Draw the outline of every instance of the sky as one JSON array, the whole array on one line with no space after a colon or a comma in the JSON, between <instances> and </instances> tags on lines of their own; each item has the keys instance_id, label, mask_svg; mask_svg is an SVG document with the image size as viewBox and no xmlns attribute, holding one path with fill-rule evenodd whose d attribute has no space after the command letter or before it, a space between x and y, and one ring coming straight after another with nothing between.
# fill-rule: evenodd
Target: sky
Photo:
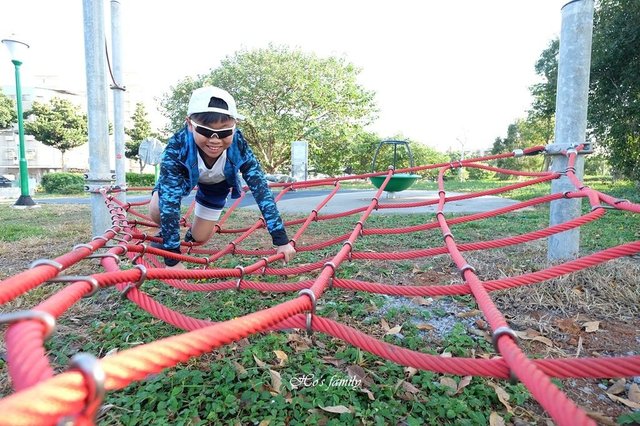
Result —
<instances>
[{"instance_id":1,"label":"sky","mask_svg":"<svg viewBox=\"0 0 640 426\"><path fill-rule=\"evenodd\" d=\"M222 59L240 50L265 47L271 43L314 53L321 57L340 56L360 68L359 84L376 93L375 100L380 110L379 118L369 129L384 138L399 134L442 151L489 149L496 137L505 137L509 123L524 116L531 103L529 87L540 80L534 69L535 62L551 40L560 34L561 8L569 0L488 0L425 1L405 0L386 1L370 0L279 1L239 0L226 3L195 0L170 1L120 0L123 67L126 74L123 83L128 89L126 96L143 100L155 124L162 125L155 100L183 78L203 74L219 66ZM0 39L12 35L29 44L30 48L21 70L23 85L36 84L40 75L56 76L65 89L86 92L84 54L83 2L79 0L21 0L2 2L0 6ZM0 48L0 86L14 84L13 68L6 48ZM110 0L104 0L106 37L110 44Z\"/></svg>"}]
</instances>

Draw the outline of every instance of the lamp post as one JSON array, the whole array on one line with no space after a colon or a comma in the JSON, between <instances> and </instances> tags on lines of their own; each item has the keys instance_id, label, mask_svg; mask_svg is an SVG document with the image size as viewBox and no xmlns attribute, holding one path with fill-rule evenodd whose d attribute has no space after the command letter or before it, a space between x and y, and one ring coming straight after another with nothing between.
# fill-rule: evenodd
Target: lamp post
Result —
<instances>
[{"instance_id":1,"label":"lamp post","mask_svg":"<svg viewBox=\"0 0 640 426\"><path fill-rule=\"evenodd\" d=\"M20 67L22 64L22 56L29 47L27 43L12 39L3 39L1 42L6 46L9 51L10 56L15 68L16 94L17 116L18 122L19 144L19 161L20 179L21 195L14 205L14 207L28 207L36 205L29 193L28 170L24 137L23 113L22 108L22 98L20 78Z\"/></svg>"}]
</instances>

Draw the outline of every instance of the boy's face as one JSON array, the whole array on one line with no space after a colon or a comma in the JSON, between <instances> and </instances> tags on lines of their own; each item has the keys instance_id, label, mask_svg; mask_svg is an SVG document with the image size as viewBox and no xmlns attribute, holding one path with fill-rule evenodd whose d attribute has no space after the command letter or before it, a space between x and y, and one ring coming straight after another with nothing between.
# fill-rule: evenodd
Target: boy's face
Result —
<instances>
[{"instance_id":1,"label":"boy's face","mask_svg":"<svg viewBox=\"0 0 640 426\"><path fill-rule=\"evenodd\" d=\"M206 155L212 158L216 158L220 156L224 150L230 146L233 140L233 135L235 131L235 119L230 119L215 123L199 123L191 119L187 119L189 128L192 133L196 144Z\"/></svg>"}]
</instances>

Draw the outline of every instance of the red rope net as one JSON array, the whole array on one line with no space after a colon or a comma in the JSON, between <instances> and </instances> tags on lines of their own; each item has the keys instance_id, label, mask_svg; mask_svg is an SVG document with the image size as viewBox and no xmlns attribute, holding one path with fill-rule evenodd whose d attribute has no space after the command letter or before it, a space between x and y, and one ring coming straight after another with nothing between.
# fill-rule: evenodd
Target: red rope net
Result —
<instances>
[{"instance_id":1,"label":"red rope net","mask_svg":"<svg viewBox=\"0 0 640 426\"><path fill-rule=\"evenodd\" d=\"M560 178L560 173L525 173L491 167L480 163L490 160L543 153L543 147L533 147L524 151L388 172L276 185L283 188L276 199L281 200L290 190L331 185L335 186L306 218L288 221L287 226L299 225L291 241L295 244L314 221L325 221L360 214L351 231L331 239L295 248L300 252L310 252L335 246L334 254L310 264L282 267L273 266L282 258L272 250L247 250L239 246L250 236L264 228L262 219L243 229L226 228L226 221L238 207L241 198L231 206L215 227L217 233L238 235L219 251L184 242L181 256L148 246L148 241L161 241L140 230L156 226L149 217L135 209L145 203L122 203L105 189L103 193L113 224L105 233L55 259L35 261L31 268L0 282L0 303L5 304L51 281L67 281L71 283L30 310L0 315L0 321L9 324L5 336L9 372L15 392L0 400L0 425L55 424L67 417L79 424L91 424L102 398L101 383L106 391L118 390L149 375L253 334L270 330L301 328L334 336L378 356L402 365L446 374L484 376L504 379L516 376L557 423L563 425L596 424L591 418L551 382L551 378L597 378L640 376L640 356L543 360L529 358L518 345L516 335L490 297L490 292L533 284L574 272L640 251L640 241L624 244L532 273L496 280L482 281L464 257L465 252L512 246L543 238L578 227L603 217L606 208L640 213L640 205L617 199L583 185L575 176L575 163L580 147L563 153L570 160L565 174L575 186L575 191L540 197L495 210L448 219L443 210L447 202L500 193ZM347 290L402 296L438 296L472 294L491 329L496 350L501 356L490 359L444 358L399 347L371 337L355 329L315 314L315 304L331 286ZM79 357L73 369L55 375L43 344L52 331L56 320L83 297L113 285L124 296L152 315L187 332L119 352L98 360ZM146 280L161 280L169 286L186 291L258 290L264 292L299 292L298 298L231 320L217 323L190 317L165 306L144 292L142 285ZM511 237L473 243L457 243L449 226L483 219L564 198L588 198L592 210L572 221ZM448 254L461 273L464 283L459 285L401 286L338 278L334 275L345 261L414 259ZM394 173L428 170L440 170L438 199L411 203L383 203L380 197ZM475 167L529 178L521 182L490 190L448 197L444 185L444 173L458 167ZM396 252L357 252L353 248L357 240L369 236L420 232L429 229L440 229L444 242L442 246ZM384 174L387 178L367 206L335 214L323 214L322 209L340 191L340 181L370 177ZM435 220L420 225L380 229L364 227L373 210L436 206ZM63 275L66 269L91 256L99 255L105 272L86 276ZM212 265L223 256L234 255L264 256L253 263L233 268L217 268ZM247 279L261 274L293 276L316 272L315 278L295 282L269 283ZM165 255L190 263L193 269L177 270L161 268L157 255ZM126 258L135 266L130 269L121 269L120 258ZM181 221L186 227L191 208Z\"/></svg>"}]
</instances>

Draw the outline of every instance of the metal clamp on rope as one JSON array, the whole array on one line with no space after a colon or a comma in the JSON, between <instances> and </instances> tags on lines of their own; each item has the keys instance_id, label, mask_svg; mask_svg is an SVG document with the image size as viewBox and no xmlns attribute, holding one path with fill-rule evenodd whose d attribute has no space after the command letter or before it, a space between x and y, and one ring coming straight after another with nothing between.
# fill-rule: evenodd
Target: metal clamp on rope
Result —
<instances>
[{"instance_id":1,"label":"metal clamp on rope","mask_svg":"<svg viewBox=\"0 0 640 426\"><path fill-rule=\"evenodd\" d=\"M614 208L610 206L598 205L594 205L596 206L592 206L590 211L592 212L599 209L612 209Z\"/></svg>"},{"instance_id":2,"label":"metal clamp on rope","mask_svg":"<svg viewBox=\"0 0 640 426\"><path fill-rule=\"evenodd\" d=\"M564 191L563 194L563 198L569 199L570 198L569 195L570 193L571 195L572 191Z\"/></svg>"},{"instance_id":3,"label":"metal clamp on rope","mask_svg":"<svg viewBox=\"0 0 640 426\"><path fill-rule=\"evenodd\" d=\"M95 253L84 258L86 259L99 258L111 257L112 258L118 263L120 262L120 258L116 255L113 253Z\"/></svg>"},{"instance_id":4,"label":"metal clamp on rope","mask_svg":"<svg viewBox=\"0 0 640 426\"><path fill-rule=\"evenodd\" d=\"M230 241L228 244L232 246L232 250L231 253L234 254L235 254L236 248L236 243L234 241Z\"/></svg>"},{"instance_id":5,"label":"metal clamp on rope","mask_svg":"<svg viewBox=\"0 0 640 426\"><path fill-rule=\"evenodd\" d=\"M323 267L330 266L332 270L332 274L330 278L329 279L329 289L332 289L333 287L333 281L335 277L336 267L334 263L330 261L324 264Z\"/></svg>"},{"instance_id":6,"label":"metal clamp on rope","mask_svg":"<svg viewBox=\"0 0 640 426\"><path fill-rule=\"evenodd\" d=\"M629 200L627 199L618 199L613 203L616 205L623 202L629 202Z\"/></svg>"},{"instance_id":7,"label":"metal clamp on rope","mask_svg":"<svg viewBox=\"0 0 640 426\"><path fill-rule=\"evenodd\" d=\"M521 149L516 149L512 151L512 152L515 158L521 157L524 156L524 151Z\"/></svg>"},{"instance_id":8,"label":"metal clamp on rope","mask_svg":"<svg viewBox=\"0 0 640 426\"><path fill-rule=\"evenodd\" d=\"M92 253L94 249L93 246L92 246L88 244L78 244L73 246L72 251L74 251L80 248L88 248Z\"/></svg>"},{"instance_id":9,"label":"metal clamp on rope","mask_svg":"<svg viewBox=\"0 0 640 426\"><path fill-rule=\"evenodd\" d=\"M95 424L98 411L103 401L106 392L105 389L106 375L97 358L91 354L85 353L78 353L72 357L68 371L77 370L82 374L87 388L87 398L84 407L78 416L69 416L64 418L58 425L70 425L75 424L77 417L83 417L90 420Z\"/></svg>"},{"instance_id":10,"label":"metal clamp on rope","mask_svg":"<svg viewBox=\"0 0 640 426\"><path fill-rule=\"evenodd\" d=\"M21 321L28 320L37 320L41 322L44 327L43 340L47 340L52 334L56 327L56 320L54 316L47 312L36 310L25 310L2 314L0 314L0 324L10 324Z\"/></svg>"},{"instance_id":11,"label":"metal clamp on rope","mask_svg":"<svg viewBox=\"0 0 640 426\"><path fill-rule=\"evenodd\" d=\"M316 209L312 209L312 211L311 211L314 215L313 219L311 220L316 221L317 221L318 215L318 211Z\"/></svg>"},{"instance_id":12,"label":"metal clamp on rope","mask_svg":"<svg viewBox=\"0 0 640 426\"><path fill-rule=\"evenodd\" d=\"M119 244L117 245L106 245L101 248L109 249L114 248L118 248L123 250L122 253L118 254L121 256L126 255L128 252L128 247L124 245Z\"/></svg>"},{"instance_id":13,"label":"metal clamp on rope","mask_svg":"<svg viewBox=\"0 0 640 426\"><path fill-rule=\"evenodd\" d=\"M136 261L141 258L145 255L148 247L145 243L138 244L142 246L142 250L141 252L136 254L131 260L132 265L133 264L136 264Z\"/></svg>"},{"instance_id":14,"label":"metal clamp on rope","mask_svg":"<svg viewBox=\"0 0 640 426\"><path fill-rule=\"evenodd\" d=\"M492 343L496 352L496 353L500 353L497 345L499 338L503 335L509 335L513 339L514 343L518 344L518 337L514 330L507 326L502 326L494 330L492 334Z\"/></svg>"},{"instance_id":15,"label":"metal clamp on rope","mask_svg":"<svg viewBox=\"0 0 640 426\"><path fill-rule=\"evenodd\" d=\"M348 245L349 245L348 260L351 261L352 261L352 257L353 245L350 240L346 240L343 244L343 246Z\"/></svg>"},{"instance_id":16,"label":"metal clamp on rope","mask_svg":"<svg viewBox=\"0 0 640 426\"><path fill-rule=\"evenodd\" d=\"M103 236L96 236L94 237L93 237L91 241L97 240L100 239L106 242L107 242L110 240Z\"/></svg>"},{"instance_id":17,"label":"metal clamp on rope","mask_svg":"<svg viewBox=\"0 0 640 426\"><path fill-rule=\"evenodd\" d=\"M448 232L443 235L443 239L445 242L446 244L446 241L447 237L451 237L452 240L454 240L454 239L453 235L449 232Z\"/></svg>"},{"instance_id":18,"label":"metal clamp on rope","mask_svg":"<svg viewBox=\"0 0 640 426\"><path fill-rule=\"evenodd\" d=\"M462 268L460 268L460 273L463 280L465 280L465 272L469 270L473 272L473 273L477 273L476 272L475 268L468 264L464 264Z\"/></svg>"},{"instance_id":19,"label":"metal clamp on rope","mask_svg":"<svg viewBox=\"0 0 640 426\"><path fill-rule=\"evenodd\" d=\"M264 265L261 274L264 275L266 274L266 270L269 263L268 262L268 257L264 257L260 260L264 261Z\"/></svg>"},{"instance_id":20,"label":"metal clamp on rope","mask_svg":"<svg viewBox=\"0 0 640 426\"><path fill-rule=\"evenodd\" d=\"M236 290L239 291L240 291L241 287L240 288L242 280L244 279L245 273L244 267L240 265L238 265L234 268L240 270L240 277L237 279L236 284Z\"/></svg>"},{"instance_id":21,"label":"metal clamp on rope","mask_svg":"<svg viewBox=\"0 0 640 426\"><path fill-rule=\"evenodd\" d=\"M121 296L123 299L127 297L127 295L132 288L134 288L139 289L144 282L147 278L147 268L143 265L135 265L134 268L138 269L141 271L141 275L137 282L134 284L130 284L126 286L123 290L121 294Z\"/></svg>"},{"instance_id":22,"label":"metal clamp on rope","mask_svg":"<svg viewBox=\"0 0 640 426\"><path fill-rule=\"evenodd\" d=\"M571 148L566 150L566 156L568 157L572 154L578 154L578 152L575 148Z\"/></svg>"},{"instance_id":23,"label":"metal clamp on rope","mask_svg":"<svg viewBox=\"0 0 640 426\"><path fill-rule=\"evenodd\" d=\"M372 198L372 201L376 201L375 202L374 210L378 210L379 204L379 200L377 196Z\"/></svg>"},{"instance_id":24,"label":"metal clamp on rope","mask_svg":"<svg viewBox=\"0 0 640 426\"><path fill-rule=\"evenodd\" d=\"M445 215L444 215L443 211L437 211L435 215L436 215L436 219L438 216L438 215L442 215L443 220L445 219Z\"/></svg>"},{"instance_id":25,"label":"metal clamp on rope","mask_svg":"<svg viewBox=\"0 0 640 426\"><path fill-rule=\"evenodd\" d=\"M98 281L94 277L88 276L75 276L71 275L69 276L58 276L46 281L54 283L61 282L85 282L91 285L91 289L89 293L85 294L83 297L85 298L93 296L100 288Z\"/></svg>"},{"instance_id":26,"label":"metal clamp on rope","mask_svg":"<svg viewBox=\"0 0 640 426\"><path fill-rule=\"evenodd\" d=\"M359 223L360 227L359 236L362 237L363 235L364 226L363 222L359 220L359 221L356 222L356 225L358 225Z\"/></svg>"},{"instance_id":27,"label":"metal clamp on rope","mask_svg":"<svg viewBox=\"0 0 640 426\"><path fill-rule=\"evenodd\" d=\"M312 304L311 310L306 314L306 330L309 337L313 334L312 323L312 318L316 311L316 299L315 295L312 290L308 289L302 289L298 294L299 296L306 295L308 296Z\"/></svg>"},{"instance_id":28,"label":"metal clamp on rope","mask_svg":"<svg viewBox=\"0 0 640 426\"><path fill-rule=\"evenodd\" d=\"M210 264L210 260L209 257L205 257L204 260L205 260L205 264L204 264L202 269L204 270L208 269Z\"/></svg>"},{"instance_id":29,"label":"metal clamp on rope","mask_svg":"<svg viewBox=\"0 0 640 426\"><path fill-rule=\"evenodd\" d=\"M39 259L32 262L29 267L31 269L40 266L44 265L51 266L55 267L59 272L63 270L63 265L56 261L48 259Z\"/></svg>"}]
</instances>

